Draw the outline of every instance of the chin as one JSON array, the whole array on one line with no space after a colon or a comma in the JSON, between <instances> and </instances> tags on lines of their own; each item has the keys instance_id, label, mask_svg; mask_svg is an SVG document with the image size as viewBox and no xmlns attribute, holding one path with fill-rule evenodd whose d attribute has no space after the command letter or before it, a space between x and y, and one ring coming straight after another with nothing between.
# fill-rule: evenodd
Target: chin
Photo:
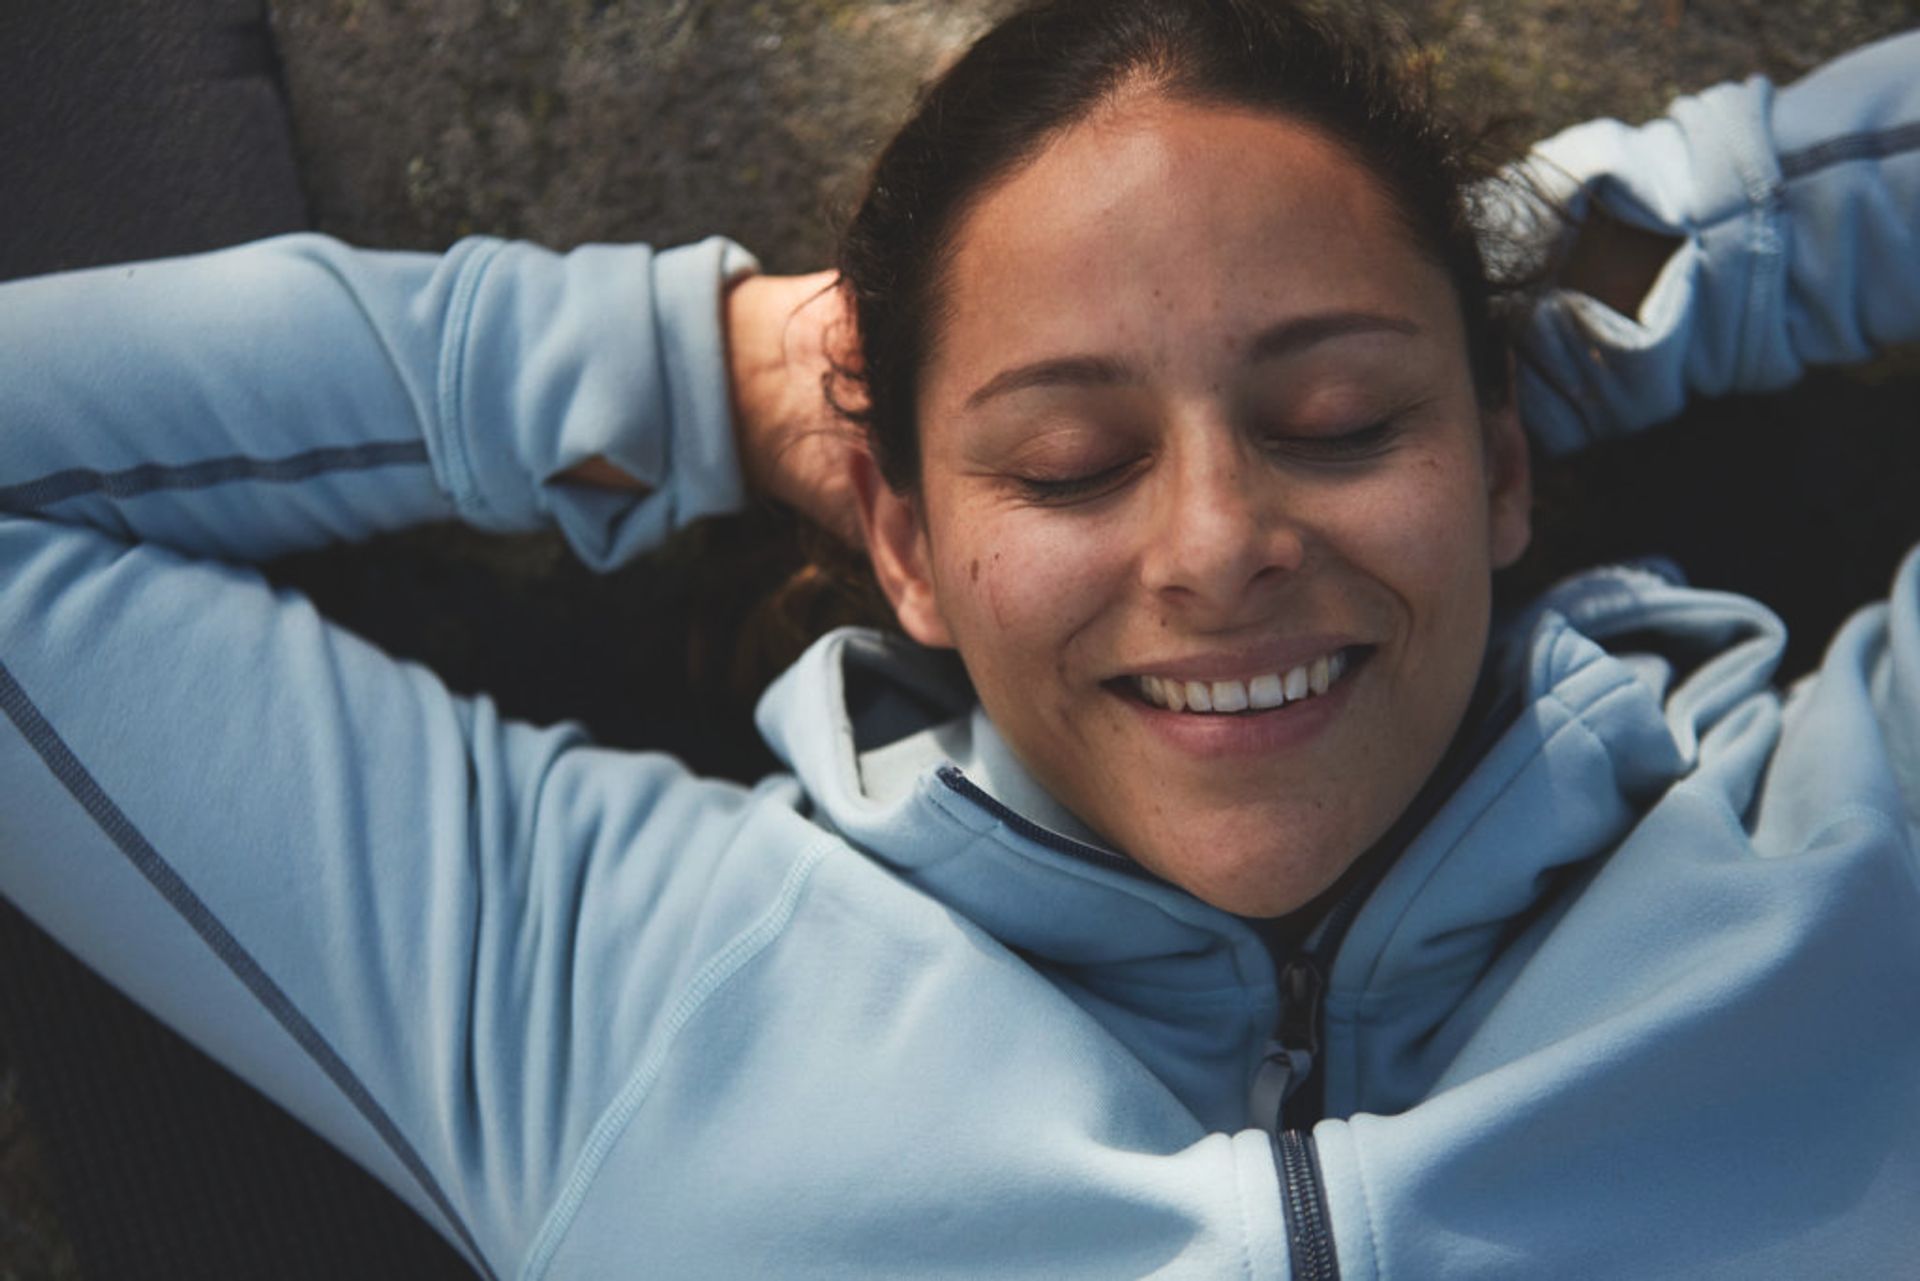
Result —
<instances>
[{"instance_id":1,"label":"chin","mask_svg":"<svg viewBox=\"0 0 1920 1281\"><path fill-rule=\"evenodd\" d=\"M1246 918L1277 918L1301 909L1330 888L1367 847L1337 825L1336 830L1300 823L1297 818L1262 815L1263 840L1235 840L1225 834L1188 833L1178 848L1160 857L1142 855L1139 862L1210 905ZM1270 839L1273 830L1290 827L1303 837L1276 848Z\"/></svg>"},{"instance_id":2,"label":"chin","mask_svg":"<svg viewBox=\"0 0 1920 1281\"><path fill-rule=\"evenodd\" d=\"M1210 905L1238 916L1255 919L1273 919L1286 916L1307 906L1338 879L1337 873L1326 879L1325 883L1303 886L1297 882L1234 880L1218 886L1183 885L1189 892Z\"/></svg>"}]
</instances>

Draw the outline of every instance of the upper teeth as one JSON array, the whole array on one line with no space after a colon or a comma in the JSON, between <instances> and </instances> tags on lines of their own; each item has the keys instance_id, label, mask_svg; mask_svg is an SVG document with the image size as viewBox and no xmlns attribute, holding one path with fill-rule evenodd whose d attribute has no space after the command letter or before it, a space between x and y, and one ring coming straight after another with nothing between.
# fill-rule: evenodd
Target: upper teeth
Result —
<instances>
[{"instance_id":1,"label":"upper teeth","mask_svg":"<svg viewBox=\"0 0 1920 1281\"><path fill-rule=\"evenodd\" d=\"M1249 680L1181 680L1148 675L1135 678L1137 688L1148 702L1171 710L1206 713L1234 713L1250 709L1265 710L1326 692L1347 671L1347 652L1343 649L1280 673L1259 675Z\"/></svg>"}]
</instances>

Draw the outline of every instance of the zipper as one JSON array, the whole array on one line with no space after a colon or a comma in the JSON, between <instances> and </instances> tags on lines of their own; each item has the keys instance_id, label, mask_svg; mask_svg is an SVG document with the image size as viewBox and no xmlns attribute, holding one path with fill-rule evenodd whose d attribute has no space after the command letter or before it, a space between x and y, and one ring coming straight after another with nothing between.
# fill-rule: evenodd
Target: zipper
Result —
<instances>
[{"instance_id":1,"label":"zipper","mask_svg":"<svg viewBox=\"0 0 1920 1281\"><path fill-rule=\"evenodd\" d=\"M1294 1129L1275 1134L1273 1142L1281 1181L1293 1281L1340 1281L1340 1270L1329 1219L1315 1142L1311 1136Z\"/></svg>"},{"instance_id":2,"label":"zipper","mask_svg":"<svg viewBox=\"0 0 1920 1281\"><path fill-rule=\"evenodd\" d=\"M1323 1005L1328 973L1341 943L1379 877L1375 874L1357 877L1278 975L1283 1011L1267 1053L1254 1078L1250 1102L1254 1119L1272 1134L1294 1281L1339 1281L1340 1271L1312 1129L1324 1110L1324 1073L1320 1069Z\"/></svg>"},{"instance_id":3,"label":"zipper","mask_svg":"<svg viewBox=\"0 0 1920 1281\"><path fill-rule=\"evenodd\" d=\"M1362 875L1351 884L1294 956L1285 963L1279 976L1282 1015L1261 1070L1270 1074L1268 1066L1283 1058L1292 1065L1293 1073L1278 1101L1279 1111L1259 1114L1270 1129L1310 1130L1324 1112L1324 1072L1320 1072L1324 996L1333 959L1378 878Z\"/></svg>"},{"instance_id":4,"label":"zipper","mask_svg":"<svg viewBox=\"0 0 1920 1281\"><path fill-rule=\"evenodd\" d=\"M952 791L985 810L998 821L1022 837L1062 855L1111 871L1117 871L1158 884L1167 883L1130 859L1056 833L1026 818L997 800L974 783L957 766L945 765L937 768L936 777Z\"/></svg>"},{"instance_id":5,"label":"zipper","mask_svg":"<svg viewBox=\"0 0 1920 1281\"><path fill-rule=\"evenodd\" d=\"M1325 1112L1325 1072L1321 1070L1324 997L1336 954L1368 899L1408 843L1511 718L1512 691L1498 691L1484 673L1474 696L1474 706L1487 705L1485 713L1471 709L1448 754L1419 794L1336 900L1278 971L1282 1013L1256 1074L1249 1097L1254 1121L1274 1134L1286 1130L1309 1132Z\"/></svg>"},{"instance_id":6,"label":"zipper","mask_svg":"<svg viewBox=\"0 0 1920 1281\"><path fill-rule=\"evenodd\" d=\"M1271 1132L1288 1234L1293 1281L1341 1281L1314 1139L1307 1132L1320 1107L1317 1067L1321 1005L1327 966L1377 878L1370 876L1357 879L1311 935L1304 950L1287 964L1281 980L1286 1003L1278 1031L1253 1085L1255 1114ZM1016 813L972 782L956 767L949 765L935 771L940 782L1023 837L1069 858L1157 883L1163 880L1133 861L1051 831ZM1301 1086L1315 1083L1310 1102L1312 1117L1299 1124L1310 1113Z\"/></svg>"},{"instance_id":7,"label":"zipper","mask_svg":"<svg viewBox=\"0 0 1920 1281\"><path fill-rule=\"evenodd\" d=\"M1334 958L1372 892L1408 842L1509 720L1511 695L1494 695L1484 673L1474 704L1490 704L1488 713L1470 711L1465 727L1418 797L1379 845L1370 867L1359 873L1282 967L1278 979L1283 1009L1263 1062L1256 1071L1250 1096L1251 1118L1271 1133L1282 1192L1294 1281L1339 1281L1340 1271L1312 1127L1325 1115L1325 1080L1321 1049L1325 993Z\"/></svg>"}]
</instances>

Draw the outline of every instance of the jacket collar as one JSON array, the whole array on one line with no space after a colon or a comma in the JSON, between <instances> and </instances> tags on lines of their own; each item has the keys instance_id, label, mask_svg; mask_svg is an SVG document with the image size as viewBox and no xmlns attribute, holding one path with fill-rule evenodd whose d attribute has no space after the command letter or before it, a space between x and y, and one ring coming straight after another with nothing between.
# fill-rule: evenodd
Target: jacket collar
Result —
<instances>
[{"instance_id":1,"label":"jacket collar","mask_svg":"<svg viewBox=\"0 0 1920 1281\"><path fill-rule=\"evenodd\" d=\"M1072 966L1134 964L1252 947L1262 970L1269 968L1255 936L1241 921L1146 873L1094 840L1063 811L1034 813L1031 798L1039 790L1012 759L974 710L972 692L942 658L875 632L848 627L817 641L764 695L757 712L758 725L773 751L796 773L821 820L902 877L953 907L1010 946L1036 959ZM926 765L912 778L901 778L897 763L917 754ZM1250 978L1222 973L1221 980Z\"/></svg>"},{"instance_id":2,"label":"jacket collar","mask_svg":"<svg viewBox=\"0 0 1920 1281\"><path fill-rule=\"evenodd\" d=\"M1247 924L1144 872L1125 859L1007 807L1007 774L993 780L1004 794L996 798L967 773L967 765L993 761L993 745L972 742L971 691L922 652L872 633L843 629L818 642L766 693L757 713L769 746L795 770L820 820L895 874L947 906L1040 969L1211 1130L1240 1129L1248 1115L1245 1088L1278 1015L1273 969L1264 944ZM929 735L926 770L890 786L880 785L884 769L862 772L875 747L900 742L902 730Z\"/></svg>"},{"instance_id":3,"label":"jacket collar","mask_svg":"<svg viewBox=\"0 0 1920 1281\"><path fill-rule=\"evenodd\" d=\"M1354 921L1330 975L1327 1016L1347 1028L1339 1056L1349 1068L1326 1083L1328 1114L1400 1110L1423 1096L1476 1026L1512 970L1493 964L1561 886L1617 846L1669 788L1702 767L1702 741L1748 700L1770 695L1770 683L1784 645L1785 629L1773 613L1747 598L1684 587L1666 575L1634 566L1589 571L1560 585L1502 627L1490 675L1516 710L1429 819L1411 837Z\"/></svg>"},{"instance_id":4,"label":"jacket collar","mask_svg":"<svg viewBox=\"0 0 1920 1281\"><path fill-rule=\"evenodd\" d=\"M1415 1093L1435 1075L1450 1039L1435 1030L1461 1008L1496 954L1567 872L1612 848L1663 791L1695 767L1705 733L1769 682L1784 644L1784 628L1770 612L1746 598L1685 588L1659 572L1620 566L1577 575L1498 627L1488 663L1488 702L1503 707L1468 744L1462 779L1435 798L1360 910L1336 956L1328 1004L1356 1011L1412 1001L1420 1010L1397 1046L1357 1047L1352 1054L1398 1055L1424 1035L1431 1063L1377 1075L1390 1095ZM820 640L766 694L757 712L762 735L797 774L820 820L891 870L1051 973L1168 1080L1236 1057L1257 1056L1278 1011L1271 960L1254 929L1112 854L1010 807L967 773L979 752L965 679L943 659L877 633L845 628ZM862 756L915 734L927 735L924 771L886 787L863 775ZM1335 1113L1411 1100L1356 1096L1357 1086L1330 1080L1327 1104ZM1189 1041L1177 1063L1140 1020L1160 1029L1180 1022ZM1190 1041L1209 1009L1219 1011L1203 1053Z\"/></svg>"}]
</instances>

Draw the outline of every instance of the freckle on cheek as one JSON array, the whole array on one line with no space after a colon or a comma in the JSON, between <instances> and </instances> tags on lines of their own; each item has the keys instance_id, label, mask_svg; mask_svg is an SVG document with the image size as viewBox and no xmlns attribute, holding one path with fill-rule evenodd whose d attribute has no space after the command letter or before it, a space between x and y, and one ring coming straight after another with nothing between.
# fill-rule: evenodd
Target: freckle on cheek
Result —
<instances>
[{"instance_id":1,"label":"freckle on cheek","mask_svg":"<svg viewBox=\"0 0 1920 1281\"><path fill-rule=\"evenodd\" d=\"M976 558L970 562L970 581L977 583L980 575L980 561Z\"/></svg>"}]
</instances>

